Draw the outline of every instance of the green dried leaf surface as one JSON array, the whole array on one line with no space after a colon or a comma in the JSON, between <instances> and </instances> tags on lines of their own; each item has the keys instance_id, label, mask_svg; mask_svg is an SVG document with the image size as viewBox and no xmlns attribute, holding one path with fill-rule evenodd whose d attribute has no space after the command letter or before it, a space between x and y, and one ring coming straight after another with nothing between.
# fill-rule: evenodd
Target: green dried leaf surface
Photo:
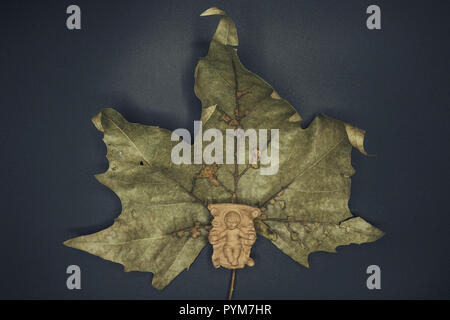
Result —
<instances>
[{"instance_id":1,"label":"green dried leaf surface","mask_svg":"<svg viewBox=\"0 0 450 320\"><path fill-rule=\"evenodd\" d=\"M228 45L221 34L231 34L233 39L237 39L236 29L232 20L222 17L209 49L208 55L200 60L196 69L195 91L202 103L204 113L209 111L210 106L216 106L209 116L204 128L234 128L223 121L238 111L238 125L243 129L280 129L279 148L280 163L278 175L260 175L260 170L249 167L239 168L239 179L236 194L237 202L264 208L264 219L254 220L258 233L268 238L285 253L304 266L308 266L308 256L311 252L320 251L334 252L337 246L375 241L384 234L361 218L353 218L348 206L351 178L354 173L351 163L351 150L353 146L366 155L363 145L364 131L343 122L321 115L314 119L307 129L300 128L301 117L289 103L280 97L268 83L245 68L239 60L236 49ZM227 170L225 164L218 171L224 171L223 177L231 176L232 168Z\"/></svg>"},{"instance_id":2,"label":"green dried leaf surface","mask_svg":"<svg viewBox=\"0 0 450 320\"><path fill-rule=\"evenodd\" d=\"M156 127L130 123L113 109L106 109L93 119L97 128L104 132L104 141L108 150L109 168L107 172L96 176L99 181L117 194L122 202L122 212L111 227L97 233L72 239L65 242L67 246L83 250L106 259L123 264L126 271L149 271L154 273L153 284L157 289L162 289L179 273L190 266L207 242L207 234L203 227L210 223L210 214L201 201L193 196L190 190L192 186L192 176L199 170L199 166L173 166L170 157L171 148L174 143L170 141L170 131ZM195 228L199 233L198 237L192 237L190 231Z\"/></svg>"},{"instance_id":3,"label":"green dried leaf surface","mask_svg":"<svg viewBox=\"0 0 450 320\"><path fill-rule=\"evenodd\" d=\"M383 235L381 231L358 217L353 217L348 207L351 177L354 173L351 163L351 151L353 146L366 155L363 145L364 131L321 114L305 130L300 127L301 117L289 103L280 97L269 84L243 67L237 55L238 36L235 24L222 10L211 8L201 15L221 15L220 21L206 57L200 59L195 71L195 93L201 101L203 128L230 129L279 129L279 172L274 175L260 175L260 166L240 165L217 165L208 179L200 175L203 167L199 165L174 165L170 158L171 148L179 142L170 142L170 132L161 128L130 123L114 110L107 108L94 118L94 125L103 132L108 151L109 168L107 172L97 176L98 180L116 193L122 202L122 213L111 227L97 233L69 240L65 244L124 265L126 270L150 271L154 273L153 285L161 289L183 270L189 267L207 241L207 227L211 219L205 203L234 202L261 207L264 215L254 221L257 232L271 240L279 249L304 266L308 266L308 254L317 251L334 252L337 246L375 241Z\"/></svg>"}]
</instances>

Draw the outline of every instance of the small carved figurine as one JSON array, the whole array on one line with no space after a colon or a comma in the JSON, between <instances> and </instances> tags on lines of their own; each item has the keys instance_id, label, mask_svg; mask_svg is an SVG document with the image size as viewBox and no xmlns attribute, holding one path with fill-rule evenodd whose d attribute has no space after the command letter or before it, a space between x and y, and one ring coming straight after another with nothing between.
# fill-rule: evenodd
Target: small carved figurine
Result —
<instances>
[{"instance_id":1,"label":"small carved figurine","mask_svg":"<svg viewBox=\"0 0 450 320\"><path fill-rule=\"evenodd\" d=\"M260 209L246 205L225 203L223 204L209 204L208 208L214 217L212 223L213 227L210 232L209 237L209 241L213 246L213 252L212 259L213 265L217 268L221 266L230 269L235 269L242 268L246 265L251 266L255 264L252 258L250 258L250 250L256 239L256 234L253 221L260 213Z\"/></svg>"}]
</instances>

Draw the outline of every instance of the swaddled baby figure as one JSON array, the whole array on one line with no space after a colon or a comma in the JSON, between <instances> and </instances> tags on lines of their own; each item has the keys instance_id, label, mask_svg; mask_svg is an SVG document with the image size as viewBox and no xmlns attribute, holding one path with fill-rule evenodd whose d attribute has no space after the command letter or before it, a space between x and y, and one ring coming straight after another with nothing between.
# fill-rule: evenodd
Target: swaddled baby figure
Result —
<instances>
[{"instance_id":1,"label":"swaddled baby figure","mask_svg":"<svg viewBox=\"0 0 450 320\"><path fill-rule=\"evenodd\" d=\"M207 206L215 218L212 223L213 227L209 236L209 240L214 249L212 260L213 264L217 269L220 266L231 269L243 268L245 265L252 266L255 264L252 258L249 257L251 248L256 239L256 234L253 223L253 219L260 214L259 209L244 205L228 204L214 204Z\"/></svg>"}]
</instances>

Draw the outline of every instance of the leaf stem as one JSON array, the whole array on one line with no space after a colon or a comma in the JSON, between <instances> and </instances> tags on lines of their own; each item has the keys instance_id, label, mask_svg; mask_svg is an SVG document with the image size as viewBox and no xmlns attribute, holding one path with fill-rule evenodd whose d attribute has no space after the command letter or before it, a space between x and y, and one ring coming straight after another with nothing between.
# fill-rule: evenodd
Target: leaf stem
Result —
<instances>
[{"instance_id":1,"label":"leaf stem","mask_svg":"<svg viewBox=\"0 0 450 320\"><path fill-rule=\"evenodd\" d=\"M234 159L235 163L234 174L233 173L234 179L234 193L232 197L232 203L237 203L238 185L240 177L239 172L239 166L237 162L237 136L235 136L234 145ZM237 77L237 73L235 63L233 58L232 61L232 66L234 75L235 87L235 114L234 119L237 120L238 127L240 128L240 124L239 113L240 108L238 98L238 88L239 86ZM234 272L233 275L234 277Z\"/></svg>"},{"instance_id":2,"label":"leaf stem","mask_svg":"<svg viewBox=\"0 0 450 320\"><path fill-rule=\"evenodd\" d=\"M232 300L232 295L234 290L234 286L235 278L236 269L233 269L232 272L232 276L230 288L228 300Z\"/></svg>"},{"instance_id":3,"label":"leaf stem","mask_svg":"<svg viewBox=\"0 0 450 320\"><path fill-rule=\"evenodd\" d=\"M234 160L235 162L233 178L234 176L234 191L232 195L232 203L237 203L238 186L239 180L242 175L239 174L239 166L237 162L237 137L236 135L234 146ZM234 76L235 84L234 88L235 90L235 107L234 118L237 122L237 127L240 128L240 116L239 118L240 110L238 98L238 89L239 85L238 84L237 73L235 63L232 58L232 64ZM234 285L235 279L236 269L232 269L232 275L228 300L231 300L234 289Z\"/></svg>"}]
</instances>

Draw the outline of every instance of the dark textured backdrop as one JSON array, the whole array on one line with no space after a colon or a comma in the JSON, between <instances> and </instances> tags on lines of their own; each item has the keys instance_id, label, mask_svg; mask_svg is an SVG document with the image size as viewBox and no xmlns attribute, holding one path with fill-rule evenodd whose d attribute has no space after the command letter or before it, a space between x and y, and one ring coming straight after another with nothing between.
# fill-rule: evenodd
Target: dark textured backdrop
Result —
<instances>
[{"instance_id":1,"label":"dark textured backdrop","mask_svg":"<svg viewBox=\"0 0 450 320\"><path fill-rule=\"evenodd\" d=\"M114 106L130 121L172 128L191 127L200 114L200 104L193 92L193 73L198 57L204 56L219 18L198 16L202 11L214 5L224 9L236 22L240 38L240 57L247 68L261 76L298 109L308 124L319 111L368 130L366 145L368 152L377 154L376 158L366 158L355 151L353 164L357 171L352 183L351 210L388 233L376 243L339 247L337 254L315 253L310 256L310 270L300 266L262 237L258 239L252 252L257 266L237 271L235 299L267 298L284 299L324 298L450 298L450 233L448 165L449 159L449 42L448 1L293 0L289 1L58 1L1 1L0 8L1 70L1 147L0 298L133 298L148 299L191 298L224 299L227 295L231 273L227 270L215 270L210 261L212 249L208 244L188 271L182 273L162 293L151 287L151 273L124 273L122 266L61 245L65 239L100 230L110 225L121 209L119 198L92 177L108 168L102 138L89 119L105 106ZM368 31L365 25L367 6L374 3L382 8L382 31ZM82 31L66 30L66 7L74 2L82 9ZM382 291L369 291L366 287L366 267L377 263L382 269ZM66 290L66 266L76 264L82 268L82 291Z\"/></svg>"}]
</instances>

